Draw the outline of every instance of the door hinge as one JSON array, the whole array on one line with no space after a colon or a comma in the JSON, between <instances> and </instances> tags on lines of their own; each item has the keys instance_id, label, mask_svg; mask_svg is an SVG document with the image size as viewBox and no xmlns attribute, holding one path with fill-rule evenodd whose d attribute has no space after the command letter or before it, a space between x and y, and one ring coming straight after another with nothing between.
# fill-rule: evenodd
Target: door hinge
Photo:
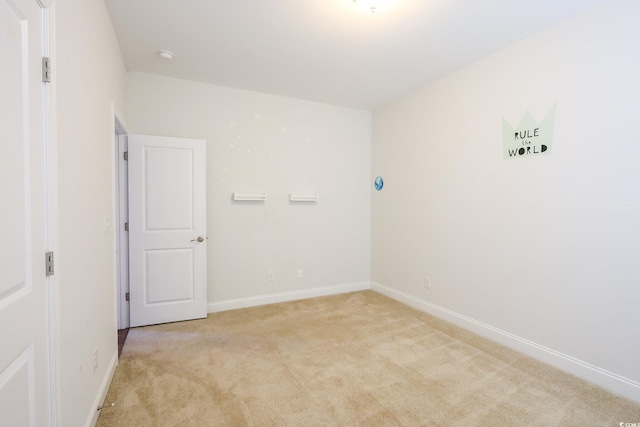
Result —
<instances>
[{"instance_id":1,"label":"door hinge","mask_svg":"<svg viewBox=\"0 0 640 427\"><path fill-rule=\"evenodd\" d=\"M130 223L126 222L124 224L124 229L125 231L129 231L129 224Z\"/></svg>"},{"instance_id":2,"label":"door hinge","mask_svg":"<svg viewBox=\"0 0 640 427\"><path fill-rule=\"evenodd\" d=\"M51 81L51 59L48 57L43 57L42 60L42 81L46 83L50 83Z\"/></svg>"},{"instance_id":3,"label":"door hinge","mask_svg":"<svg viewBox=\"0 0 640 427\"><path fill-rule=\"evenodd\" d=\"M125 295L125 299L126 301L130 301L130 294L128 291Z\"/></svg>"},{"instance_id":4,"label":"door hinge","mask_svg":"<svg viewBox=\"0 0 640 427\"><path fill-rule=\"evenodd\" d=\"M128 151L125 151L123 154L123 159L126 161L128 161Z\"/></svg>"},{"instance_id":5,"label":"door hinge","mask_svg":"<svg viewBox=\"0 0 640 427\"><path fill-rule=\"evenodd\" d=\"M54 253L52 252L46 252L45 255L45 272L46 276L50 276L54 275Z\"/></svg>"}]
</instances>

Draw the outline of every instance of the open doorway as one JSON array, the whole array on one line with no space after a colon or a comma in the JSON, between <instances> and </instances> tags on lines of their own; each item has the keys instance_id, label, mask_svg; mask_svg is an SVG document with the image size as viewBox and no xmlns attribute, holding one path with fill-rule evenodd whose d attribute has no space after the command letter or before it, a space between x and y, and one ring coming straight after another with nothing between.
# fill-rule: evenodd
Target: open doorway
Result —
<instances>
[{"instance_id":1,"label":"open doorway","mask_svg":"<svg viewBox=\"0 0 640 427\"><path fill-rule=\"evenodd\" d=\"M115 156L116 219L116 231L117 295L118 356L120 356L128 333L130 324L129 301L129 248L128 225L128 171L126 162L127 140L126 130L120 121L115 117Z\"/></svg>"},{"instance_id":2,"label":"open doorway","mask_svg":"<svg viewBox=\"0 0 640 427\"><path fill-rule=\"evenodd\" d=\"M116 260L118 346L120 355L130 327L202 318L207 316L206 248L206 141L199 139L137 135L128 135L116 118L114 139L115 173Z\"/></svg>"}]
</instances>

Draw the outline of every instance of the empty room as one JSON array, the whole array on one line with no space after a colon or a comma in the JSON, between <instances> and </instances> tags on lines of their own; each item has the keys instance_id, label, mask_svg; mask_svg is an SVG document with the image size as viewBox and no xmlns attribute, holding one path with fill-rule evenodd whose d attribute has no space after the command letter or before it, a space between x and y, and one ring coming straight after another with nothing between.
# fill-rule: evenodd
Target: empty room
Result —
<instances>
[{"instance_id":1,"label":"empty room","mask_svg":"<svg viewBox=\"0 0 640 427\"><path fill-rule=\"evenodd\" d=\"M634 130L640 116L640 2L633 0L544 0L532 3L489 0L333 0L303 1L0 0L3 54L1 173L2 250L0 298L0 426L445 426L449 425L640 426L640 138Z\"/></svg>"}]
</instances>

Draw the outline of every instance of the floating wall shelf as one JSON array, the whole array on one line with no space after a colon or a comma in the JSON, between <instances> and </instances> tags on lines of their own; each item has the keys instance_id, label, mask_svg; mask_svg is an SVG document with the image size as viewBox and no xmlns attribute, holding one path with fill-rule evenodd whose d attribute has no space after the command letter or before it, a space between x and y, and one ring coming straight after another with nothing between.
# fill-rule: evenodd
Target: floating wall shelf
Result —
<instances>
[{"instance_id":1,"label":"floating wall shelf","mask_svg":"<svg viewBox=\"0 0 640 427\"><path fill-rule=\"evenodd\" d=\"M319 196L318 194L312 195L304 195L290 194L290 201L297 202L318 202L319 200Z\"/></svg>"},{"instance_id":2,"label":"floating wall shelf","mask_svg":"<svg viewBox=\"0 0 640 427\"><path fill-rule=\"evenodd\" d=\"M234 192L233 195L233 200L238 201L266 201L267 199L267 193L254 194L250 194L238 193Z\"/></svg>"}]
</instances>

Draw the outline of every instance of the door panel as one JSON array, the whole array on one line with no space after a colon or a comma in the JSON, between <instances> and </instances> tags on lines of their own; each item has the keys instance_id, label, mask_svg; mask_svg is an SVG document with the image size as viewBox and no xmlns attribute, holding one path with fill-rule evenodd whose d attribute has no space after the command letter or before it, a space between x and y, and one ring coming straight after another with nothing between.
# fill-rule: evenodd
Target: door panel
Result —
<instances>
[{"instance_id":1,"label":"door panel","mask_svg":"<svg viewBox=\"0 0 640 427\"><path fill-rule=\"evenodd\" d=\"M195 295L193 278L194 248L189 248L185 249L145 250L145 261L146 279L145 286L146 290L147 304L185 301L192 301Z\"/></svg>"},{"instance_id":2,"label":"door panel","mask_svg":"<svg viewBox=\"0 0 640 427\"><path fill-rule=\"evenodd\" d=\"M24 289L25 283L26 254L25 193L25 176L27 168L25 161L25 142L23 109L26 101L23 97L23 80L22 53L23 31L21 21L10 8L6 1L0 1L0 26L3 30L0 40L0 50L6 58L6 64L14 64L18 66L7 67L3 64L0 82L0 93L3 100L0 104L0 128L3 134L3 142L0 148L0 206L2 206L2 221L0 221L0 231L3 242L0 263L0 269L4 277L0 286L0 296L6 297Z\"/></svg>"},{"instance_id":3,"label":"door panel","mask_svg":"<svg viewBox=\"0 0 640 427\"><path fill-rule=\"evenodd\" d=\"M156 147L147 147L144 152L146 157L144 161L146 178L146 198L144 206L146 215L145 227L147 231L156 230L193 230L193 208L194 204L192 188L193 172L193 150L181 150Z\"/></svg>"},{"instance_id":4,"label":"door panel","mask_svg":"<svg viewBox=\"0 0 640 427\"><path fill-rule=\"evenodd\" d=\"M44 89L41 77L41 60L43 53L43 18L41 9L34 0L0 0L0 51L3 55L0 70L0 173L0 409L0 426L50 426L50 387L48 325L48 297L44 263L46 243L45 228L45 186Z\"/></svg>"},{"instance_id":5,"label":"door panel","mask_svg":"<svg viewBox=\"0 0 640 427\"><path fill-rule=\"evenodd\" d=\"M128 135L129 199L129 225L130 315L131 327L206 317L207 311L206 257L206 198L205 141L201 140L134 135ZM203 241L198 241L198 237L203 237Z\"/></svg>"},{"instance_id":6,"label":"door panel","mask_svg":"<svg viewBox=\"0 0 640 427\"><path fill-rule=\"evenodd\" d=\"M5 426L28 426L33 424L30 420L34 419L33 406L29 402L35 402L34 390L31 383L30 378L34 364L32 347L30 346L13 361L0 375L0 414L4 414L0 418Z\"/></svg>"}]
</instances>

